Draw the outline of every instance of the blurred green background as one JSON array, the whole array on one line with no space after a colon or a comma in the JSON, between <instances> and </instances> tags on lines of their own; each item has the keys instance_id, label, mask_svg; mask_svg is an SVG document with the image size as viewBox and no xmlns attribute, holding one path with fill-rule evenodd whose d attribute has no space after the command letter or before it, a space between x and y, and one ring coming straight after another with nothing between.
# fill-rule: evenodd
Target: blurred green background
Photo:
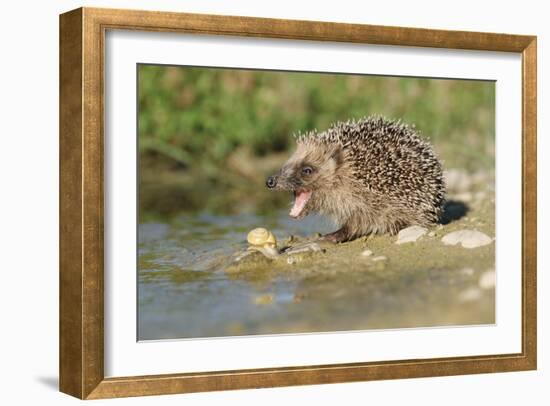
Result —
<instances>
[{"instance_id":1,"label":"blurred green background","mask_svg":"<svg viewBox=\"0 0 550 406\"><path fill-rule=\"evenodd\" d=\"M288 206L289 197L283 193L268 192L264 185L265 177L278 169L293 150L292 134L313 129L323 130L336 121L380 113L389 118L400 118L416 127L431 142L446 168L460 168L472 172L494 170L495 83L491 81L480 81L267 71L140 65L138 70L139 126L139 153L140 219L161 218L184 212L207 211L217 213L255 212L260 214Z\"/></svg>"}]
</instances>

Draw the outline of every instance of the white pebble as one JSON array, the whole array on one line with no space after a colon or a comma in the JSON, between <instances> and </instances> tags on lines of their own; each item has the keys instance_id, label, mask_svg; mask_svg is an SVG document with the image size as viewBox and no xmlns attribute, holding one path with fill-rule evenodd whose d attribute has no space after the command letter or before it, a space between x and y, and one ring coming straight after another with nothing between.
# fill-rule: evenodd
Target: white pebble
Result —
<instances>
[{"instance_id":1,"label":"white pebble","mask_svg":"<svg viewBox=\"0 0 550 406\"><path fill-rule=\"evenodd\" d=\"M427 233L428 230L426 228L418 226L412 226L401 230L398 234L396 244L401 244L410 242L414 242Z\"/></svg>"},{"instance_id":2,"label":"white pebble","mask_svg":"<svg viewBox=\"0 0 550 406\"><path fill-rule=\"evenodd\" d=\"M478 283L479 283L480 288L485 289L491 289L495 287L496 277L495 271L493 270L488 270L490 271L486 271L481 275Z\"/></svg>"},{"instance_id":3,"label":"white pebble","mask_svg":"<svg viewBox=\"0 0 550 406\"><path fill-rule=\"evenodd\" d=\"M485 234L475 230L462 230L458 231L452 232L446 235L442 238L442 242L446 245L455 245L460 243L464 248L474 248L482 246L489 244L493 241L490 237Z\"/></svg>"},{"instance_id":4,"label":"white pebble","mask_svg":"<svg viewBox=\"0 0 550 406\"><path fill-rule=\"evenodd\" d=\"M434 237L435 236L435 232L433 231L432 231L428 233L429 238L430 237Z\"/></svg>"},{"instance_id":5,"label":"white pebble","mask_svg":"<svg viewBox=\"0 0 550 406\"><path fill-rule=\"evenodd\" d=\"M367 249L361 253L362 256L367 257L372 255L374 253L371 250Z\"/></svg>"},{"instance_id":6,"label":"white pebble","mask_svg":"<svg viewBox=\"0 0 550 406\"><path fill-rule=\"evenodd\" d=\"M481 290L477 288L469 288L459 293L458 297L459 301L464 302L470 302L475 301L481 298L482 294Z\"/></svg>"},{"instance_id":7,"label":"white pebble","mask_svg":"<svg viewBox=\"0 0 550 406\"><path fill-rule=\"evenodd\" d=\"M461 270L461 273L466 276L472 276L474 274L474 270L471 268L465 268Z\"/></svg>"},{"instance_id":8,"label":"white pebble","mask_svg":"<svg viewBox=\"0 0 550 406\"><path fill-rule=\"evenodd\" d=\"M387 257L383 256L378 256L373 258L372 257L372 261L383 261L387 259Z\"/></svg>"}]
</instances>

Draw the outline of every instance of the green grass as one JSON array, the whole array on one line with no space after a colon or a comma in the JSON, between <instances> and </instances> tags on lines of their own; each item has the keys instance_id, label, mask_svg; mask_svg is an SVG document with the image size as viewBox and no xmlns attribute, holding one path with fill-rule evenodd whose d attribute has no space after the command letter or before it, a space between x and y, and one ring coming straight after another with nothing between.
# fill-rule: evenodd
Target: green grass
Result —
<instances>
[{"instance_id":1,"label":"green grass","mask_svg":"<svg viewBox=\"0 0 550 406\"><path fill-rule=\"evenodd\" d=\"M495 89L494 82L308 73L139 65L139 130L140 172L142 185L155 184L157 191L162 183L162 173L169 172L168 179L187 179L183 183L175 182L181 193L213 187L235 187L243 171L235 167L235 162L251 161L260 162L274 156L286 156L293 147L292 134L316 128L322 130L334 122L374 114L381 114L389 118L398 118L415 125L425 137L431 140L445 167L458 167L472 171L494 168L494 145ZM262 173L253 179L260 179L268 169L257 169ZM237 181L230 180L233 173L238 173ZM154 209L156 198L149 198ZM264 167L258 162L257 168Z\"/></svg>"}]
</instances>

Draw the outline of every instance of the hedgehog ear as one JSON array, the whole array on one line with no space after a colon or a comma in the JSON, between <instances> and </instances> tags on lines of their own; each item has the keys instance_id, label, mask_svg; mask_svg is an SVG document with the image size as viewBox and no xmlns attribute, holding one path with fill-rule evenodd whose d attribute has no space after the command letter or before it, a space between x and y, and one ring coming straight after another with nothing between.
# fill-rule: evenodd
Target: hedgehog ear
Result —
<instances>
[{"instance_id":1,"label":"hedgehog ear","mask_svg":"<svg viewBox=\"0 0 550 406\"><path fill-rule=\"evenodd\" d=\"M330 156L327 163L327 168L330 173L334 173L341 165L343 161L343 153L342 148L338 147L330 151Z\"/></svg>"},{"instance_id":2,"label":"hedgehog ear","mask_svg":"<svg viewBox=\"0 0 550 406\"><path fill-rule=\"evenodd\" d=\"M342 164L343 160L343 151L341 147L339 146L335 148L331 155L331 157L330 159L334 161L335 167L336 168L340 166Z\"/></svg>"}]
</instances>

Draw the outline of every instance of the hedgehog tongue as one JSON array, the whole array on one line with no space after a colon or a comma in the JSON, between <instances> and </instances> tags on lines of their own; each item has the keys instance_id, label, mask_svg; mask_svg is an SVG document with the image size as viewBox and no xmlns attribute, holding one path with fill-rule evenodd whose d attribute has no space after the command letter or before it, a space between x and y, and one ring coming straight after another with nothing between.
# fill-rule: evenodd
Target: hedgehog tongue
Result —
<instances>
[{"instance_id":1,"label":"hedgehog tongue","mask_svg":"<svg viewBox=\"0 0 550 406\"><path fill-rule=\"evenodd\" d=\"M289 214L291 216L295 218L299 217L304 208L311 196L312 191L296 191L295 196L294 204Z\"/></svg>"}]
</instances>

